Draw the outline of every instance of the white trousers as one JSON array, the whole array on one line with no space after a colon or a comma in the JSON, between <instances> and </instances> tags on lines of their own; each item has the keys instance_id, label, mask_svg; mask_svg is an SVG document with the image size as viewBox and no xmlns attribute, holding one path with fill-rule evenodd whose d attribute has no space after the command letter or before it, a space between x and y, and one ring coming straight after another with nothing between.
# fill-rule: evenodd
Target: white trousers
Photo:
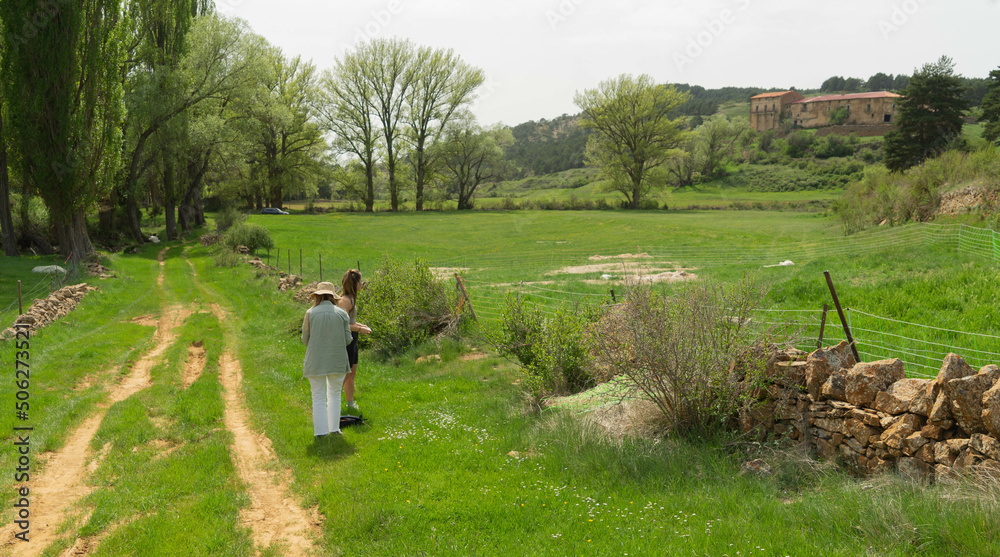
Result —
<instances>
[{"instance_id":1,"label":"white trousers","mask_svg":"<svg viewBox=\"0 0 1000 557\"><path fill-rule=\"evenodd\" d=\"M308 377L311 386L312 404L312 413L314 429L314 435L324 435L331 433L340 432L341 398L342 389L346 373L335 373L322 376Z\"/></svg>"}]
</instances>

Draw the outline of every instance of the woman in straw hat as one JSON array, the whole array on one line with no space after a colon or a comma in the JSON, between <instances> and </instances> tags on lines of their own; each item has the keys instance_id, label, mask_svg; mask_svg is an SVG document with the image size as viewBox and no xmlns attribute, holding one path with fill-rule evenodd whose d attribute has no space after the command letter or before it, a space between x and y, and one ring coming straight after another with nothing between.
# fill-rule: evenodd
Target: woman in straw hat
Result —
<instances>
[{"instance_id":1,"label":"woman in straw hat","mask_svg":"<svg viewBox=\"0 0 1000 557\"><path fill-rule=\"evenodd\" d=\"M340 414L341 392L345 377L349 369L347 346L352 340L349 315L335 304L339 299L331 282L321 282L311 295L314 305L306 312L302 327L302 342L307 346L303 366L303 374L310 382L311 386L314 435L319 438L331 433L340 433Z\"/></svg>"}]
</instances>

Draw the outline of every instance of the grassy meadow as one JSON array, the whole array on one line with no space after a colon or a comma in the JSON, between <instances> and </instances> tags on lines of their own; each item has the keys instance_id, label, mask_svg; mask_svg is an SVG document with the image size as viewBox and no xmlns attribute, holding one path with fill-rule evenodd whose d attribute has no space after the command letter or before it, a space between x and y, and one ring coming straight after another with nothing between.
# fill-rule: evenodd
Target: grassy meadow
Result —
<instances>
[{"instance_id":1,"label":"grassy meadow","mask_svg":"<svg viewBox=\"0 0 1000 557\"><path fill-rule=\"evenodd\" d=\"M249 500L228 454L233 438L223 425L217 363L220 344L231 347L243 364L242 391L253 427L271 439L281 469L290 470L292 499L324 516L318 550L325 555L811 555L995 555L1000 553L1000 486L968 481L930 486L891 476L862 480L775 445L749 446L727 438L690 441L611 435L589 418L615 419L612 410L533 409L526 401L519 368L478 345L449 340L424 345L384 361L362 351L357 399L369 424L346 430L342 439L314 440L311 427L308 384L301 377L299 329L305 308L249 267L217 267L207 247L176 242L146 247L140 255L106 257L119 278L102 281L73 314L32 336L34 455L63 446L68 431L105 403L109 389L153 343L152 328L134 321L180 303L197 310L178 327L176 343L152 371L152 386L111 406L90 446L95 467L86 480L91 492L72 508L63 538L44 553L58 556L80 535L99 539L94 555L248 555L254 542L238 516ZM500 211L252 216L250 221L267 226L282 254L279 265L298 274L300 248L306 280L317 280L321 253L324 279L337 282L344 269L358 265L370 273L383 257L427 260L432 266L454 268L468 279L474 303L488 315L503 292L517 285L540 304L606 303L612 284L602 274L625 275L627 270L561 271L594 263L591 256L648 253L644 267L687 269L701 280L732 281L753 272L772 287L764 307L815 310L830 300L821 271L831 270L843 303L887 318L1000 336L995 307L1000 307L997 261L923 238L921 229L879 230L845 239L836 220L820 214L753 211ZM8 305L15 280L38 284L29 269L43 260L1 258L0 294ZM208 355L205 371L188 389L178 383L186 345L202 340ZM7 441L0 450L0 488L11 494L14 451ZM756 456L766 458L776 470L765 478L740 474L740 464ZM221 322L203 310L216 303L231 316ZM165 246L164 281L158 285L156 254ZM5 442L14 424L12 413L1 413ZM0 400L14 400L10 382L2 383ZM0 358L12 362L13 349L3 342ZM281 556L283 548L273 545L262 553ZM796 265L769 267L789 258Z\"/></svg>"}]
</instances>

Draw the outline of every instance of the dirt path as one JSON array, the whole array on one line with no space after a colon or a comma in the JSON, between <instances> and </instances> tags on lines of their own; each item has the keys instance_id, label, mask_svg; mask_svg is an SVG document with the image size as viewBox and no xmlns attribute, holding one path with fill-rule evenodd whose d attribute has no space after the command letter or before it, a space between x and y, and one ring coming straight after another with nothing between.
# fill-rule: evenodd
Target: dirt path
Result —
<instances>
[{"instance_id":1,"label":"dirt path","mask_svg":"<svg viewBox=\"0 0 1000 557\"><path fill-rule=\"evenodd\" d=\"M242 367L228 348L220 358L219 373L224 392L224 424L234 437L232 457L241 479L247 487L251 502L250 508L241 512L242 522L252 530L255 545L260 549L276 544L283 549L283 556L320 555L312 541L321 536L321 517L316 509L305 510L289 497L291 480L290 473L283 469L279 474L274 471L277 460L270 439L250 428L247 411L241 395ZM219 305L213 303L212 310L221 322L225 322L227 315Z\"/></svg>"},{"instance_id":2,"label":"dirt path","mask_svg":"<svg viewBox=\"0 0 1000 557\"><path fill-rule=\"evenodd\" d=\"M261 549L276 544L282 547L284 555L294 556L305 555L317 555L312 539L319 536L320 518L316 510L306 511L287 495L291 478L287 470L276 475L273 464L277 461L270 441L266 436L256 433L249 427L247 411L240 395L242 376L241 365L228 350L222 357L220 363L220 377L224 390L225 407L224 420L227 429L232 432L234 439L232 457L241 478L246 485L251 499L251 507L241 512L242 523L252 529L255 545Z\"/></svg>"},{"instance_id":3,"label":"dirt path","mask_svg":"<svg viewBox=\"0 0 1000 557\"><path fill-rule=\"evenodd\" d=\"M68 435L65 445L57 451L40 456L43 472L32 475L32 518L29 544L15 540L13 523L0 529L0 554L16 550L16 555L37 556L56 540L67 538L67 534L57 534L58 527L71 520L70 532L75 532L86 523L89 512L74 507L94 489L84 480L98 468L108 450L93 454L90 445L110 407L152 385L151 370L163 360L163 356L176 340L176 330L197 308L186 306L168 306L156 322L146 315L136 321L145 325L155 325L154 346L134 364L129 374L118 384L112 386L106 399L90 417ZM240 363L229 348L224 348L219 374L223 390L225 427L233 433L232 458L251 499L251 507L240 513L244 525L251 529L255 545L259 550L274 546L285 556L320 555L312 540L320 538L321 517L316 509L305 510L290 496L291 473L279 466L270 439L250 428L247 410L241 394L242 372ZM188 347L188 358L182 373L183 387L187 388L200 376L205 366L205 349L197 342ZM113 528L88 538L77 537L72 545L63 552L64 556L92 554ZM158 253L160 272L156 280L159 287L163 286L166 248ZM223 324L228 315L218 304L212 304L211 310ZM188 261L196 281L194 266ZM174 448L165 447L165 455Z\"/></svg>"},{"instance_id":4,"label":"dirt path","mask_svg":"<svg viewBox=\"0 0 1000 557\"><path fill-rule=\"evenodd\" d=\"M83 424L70 433L64 446L55 452L44 454L39 458L44 460L43 473L32 475L32 516L29 543L24 543L13 539L14 530L12 524L0 531L0 538L6 547L15 546L19 555L38 556L49 545L61 537L57 533L58 528L70 515L75 504L94 489L85 483L86 476L97 468L97 462L87 463L93 457L90 445L111 405L124 400L151 385L150 370L159 362L163 354L175 340L174 329L184 321L191 311L178 307L171 307L161 316L154 337L156 345L134 365L130 374L120 383L112 387L105 402L99 406L96 413L85 420Z\"/></svg>"}]
</instances>

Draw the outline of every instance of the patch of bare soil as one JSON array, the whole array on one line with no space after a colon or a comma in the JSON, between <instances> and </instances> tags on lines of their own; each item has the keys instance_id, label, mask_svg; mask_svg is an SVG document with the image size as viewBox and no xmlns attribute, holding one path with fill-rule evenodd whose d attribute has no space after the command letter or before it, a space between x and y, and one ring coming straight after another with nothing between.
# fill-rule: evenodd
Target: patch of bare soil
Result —
<instances>
[{"instance_id":1,"label":"patch of bare soil","mask_svg":"<svg viewBox=\"0 0 1000 557\"><path fill-rule=\"evenodd\" d=\"M158 322L154 316L148 315L144 315L133 318L130 322L143 326L157 326Z\"/></svg>"},{"instance_id":2,"label":"patch of bare soil","mask_svg":"<svg viewBox=\"0 0 1000 557\"><path fill-rule=\"evenodd\" d=\"M61 554L61 557L74 557L90 555L96 552L101 542L110 535L119 529L129 524L138 518L138 516L135 516L118 522L110 526L96 535L87 537L77 537L73 545ZM87 520L81 522L85 524Z\"/></svg>"},{"instance_id":3,"label":"patch of bare soil","mask_svg":"<svg viewBox=\"0 0 1000 557\"><path fill-rule=\"evenodd\" d=\"M174 328L182 322L191 311L178 307L173 307L165 311L154 335L156 346L136 363L128 377L121 383L112 387L106 401L95 414L87 418L80 426L70 433L64 446L57 451L40 455L41 473L32 475L31 541L27 544L13 539L14 528L12 524L0 530L0 539L6 547L17 542L20 555L33 556L38 555L49 545L58 539L57 528L75 504L94 489L84 481L92 465L95 470L106 452L102 449L92 460L89 446L110 406L129 397L150 385L150 371L175 339Z\"/></svg>"},{"instance_id":4,"label":"patch of bare soil","mask_svg":"<svg viewBox=\"0 0 1000 557\"><path fill-rule=\"evenodd\" d=\"M596 255L587 258L592 261L618 260L633 259L652 259L652 257L647 253L632 254L628 253L626 254L614 255L610 256Z\"/></svg>"},{"instance_id":5,"label":"patch of bare soil","mask_svg":"<svg viewBox=\"0 0 1000 557\"><path fill-rule=\"evenodd\" d=\"M250 508L240 512L243 523L251 529L255 544L259 548L281 546L285 555L309 555L318 554L311 540L319 536L321 520L317 509L304 510L289 496L290 474L286 471L276 475L273 469L276 459L269 438L250 429L246 408L241 397L242 370L238 360L227 350L220 359L220 379L223 387L225 404L224 417L225 426L234 436L232 456L241 479L246 485L251 501Z\"/></svg>"},{"instance_id":6,"label":"patch of bare soil","mask_svg":"<svg viewBox=\"0 0 1000 557\"><path fill-rule=\"evenodd\" d=\"M470 353L464 354L459 357L459 361L475 361L482 360L487 358L487 354L481 352L475 351Z\"/></svg>"},{"instance_id":7,"label":"patch of bare soil","mask_svg":"<svg viewBox=\"0 0 1000 557\"><path fill-rule=\"evenodd\" d=\"M162 286L165 276L164 272L165 264L165 255L169 248L164 248L157 254L157 260L161 269L157 278L157 282L158 286Z\"/></svg>"},{"instance_id":8,"label":"patch of bare soil","mask_svg":"<svg viewBox=\"0 0 1000 557\"><path fill-rule=\"evenodd\" d=\"M194 341L188 348L188 356L182 374L182 378L183 388L186 389L192 385L201 375L205 368L206 364L206 350L202 341Z\"/></svg>"},{"instance_id":9,"label":"patch of bare soil","mask_svg":"<svg viewBox=\"0 0 1000 557\"><path fill-rule=\"evenodd\" d=\"M587 274L602 273L602 277L598 279L584 279L583 283L603 285L608 284L672 282L695 280L698 276L691 272L694 268L686 268L665 264L648 264L643 262L621 259L617 262L599 263L577 266L568 266L558 270L547 273L548 275L567 274ZM647 258L647 254L641 254L637 256L626 254L633 258ZM602 260L594 258L610 258L603 256L592 256L590 260Z\"/></svg>"},{"instance_id":10,"label":"patch of bare soil","mask_svg":"<svg viewBox=\"0 0 1000 557\"><path fill-rule=\"evenodd\" d=\"M470 270L469 268L459 267L430 267L429 269L436 280L446 280L451 279L454 275Z\"/></svg>"}]
</instances>

